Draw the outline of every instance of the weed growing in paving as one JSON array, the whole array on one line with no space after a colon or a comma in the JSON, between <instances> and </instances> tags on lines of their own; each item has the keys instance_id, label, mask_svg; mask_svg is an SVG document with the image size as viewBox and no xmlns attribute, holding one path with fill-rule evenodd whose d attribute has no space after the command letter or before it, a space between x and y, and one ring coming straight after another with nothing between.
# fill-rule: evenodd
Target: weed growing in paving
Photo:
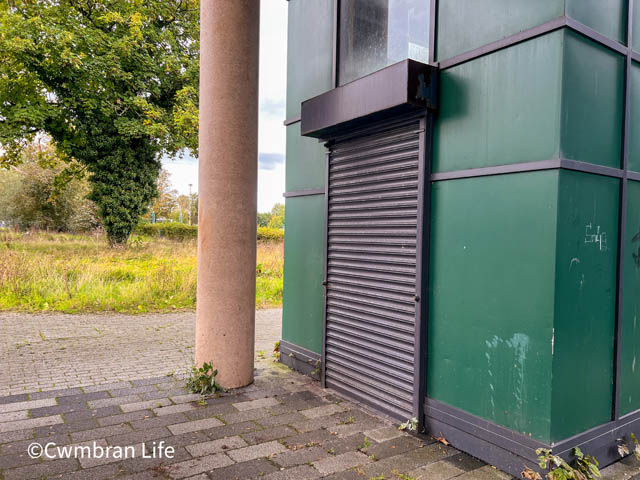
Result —
<instances>
[{"instance_id":1,"label":"weed growing in paving","mask_svg":"<svg viewBox=\"0 0 640 480\"><path fill-rule=\"evenodd\" d=\"M191 392L200 394L201 395L215 394L219 391L223 391L223 389L216 381L216 377L218 373L218 369L213 369L212 363L207 363L205 362L201 368L195 367L197 366L192 367L189 377L187 379L187 387Z\"/></svg>"}]
</instances>

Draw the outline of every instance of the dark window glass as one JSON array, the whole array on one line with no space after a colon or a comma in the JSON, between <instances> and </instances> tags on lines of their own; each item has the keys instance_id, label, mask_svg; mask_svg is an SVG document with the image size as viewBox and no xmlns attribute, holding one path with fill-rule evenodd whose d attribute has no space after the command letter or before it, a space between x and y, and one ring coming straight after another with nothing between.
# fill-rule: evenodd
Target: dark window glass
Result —
<instances>
[{"instance_id":1,"label":"dark window glass","mask_svg":"<svg viewBox=\"0 0 640 480\"><path fill-rule=\"evenodd\" d=\"M392 64L410 58L428 64L429 28L429 0L341 0L340 14L339 59L339 84L344 84Z\"/></svg>"}]
</instances>

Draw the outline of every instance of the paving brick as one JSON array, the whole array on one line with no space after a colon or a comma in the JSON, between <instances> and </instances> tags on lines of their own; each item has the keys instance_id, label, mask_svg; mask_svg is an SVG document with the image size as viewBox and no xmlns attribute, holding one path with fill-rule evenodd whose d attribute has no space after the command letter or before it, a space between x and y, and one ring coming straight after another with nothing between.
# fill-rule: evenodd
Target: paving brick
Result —
<instances>
[{"instance_id":1,"label":"paving brick","mask_svg":"<svg viewBox=\"0 0 640 480\"><path fill-rule=\"evenodd\" d=\"M157 391L154 385L145 385L143 386L131 386L126 388L114 389L109 389L110 396L115 397L127 396L139 394L144 393L151 391Z\"/></svg>"},{"instance_id":2,"label":"paving brick","mask_svg":"<svg viewBox=\"0 0 640 480\"><path fill-rule=\"evenodd\" d=\"M344 407L334 404L326 405L300 411L299 413L306 417L310 419L314 419L331 415L345 411Z\"/></svg>"},{"instance_id":3,"label":"paving brick","mask_svg":"<svg viewBox=\"0 0 640 480\"><path fill-rule=\"evenodd\" d=\"M414 437L406 436L396 438L376 444L373 444L364 451L367 455L372 455L378 460L394 456L420 448L422 447L422 442Z\"/></svg>"},{"instance_id":4,"label":"paving brick","mask_svg":"<svg viewBox=\"0 0 640 480\"><path fill-rule=\"evenodd\" d=\"M166 375L156 377L139 379L130 381L132 382L130 383L136 386L147 385L166 383L172 380L173 377Z\"/></svg>"},{"instance_id":5,"label":"paving brick","mask_svg":"<svg viewBox=\"0 0 640 480\"><path fill-rule=\"evenodd\" d=\"M251 444L263 443L269 441L276 440L297 435L297 432L290 427L286 426L277 426L279 427L269 428L245 434L242 435L245 440Z\"/></svg>"},{"instance_id":6,"label":"paving brick","mask_svg":"<svg viewBox=\"0 0 640 480\"><path fill-rule=\"evenodd\" d=\"M301 415L297 412L288 412L288 413L277 415L264 417L256 420L256 422L264 427L269 427L281 425L288 425L293 424L299 422L305 421L305 417Z\"/></svg>"},{"instance_id":7,"label":"paving brick","mask_svg":"<svg viewBox=\"0 0 640 480\"><path fill-rule=\"evenodd\" d=\"M133 385L128 381L121 381L123 382L112 383L100 385L95 385L83 387L83 392L88 393L102 391L106 391L114 389L128 388Z\"/></svg>"},{"instance_id":8,"label":"paving brick","mask_svg":"<svg viewBox=\"0 0 640 480\"><path fill-rule=\"evenodd\" d=\"M83 404L71 404L69 405L56 405L48 407L44 407L30 410L30 415L32 418L36 418L54 415L59 414L64 414L78 412L90 412L87 406Z\"/></svg>"},{"instance_id":9,"label":"paving brick","mask_svg":"<svg viewBox=\"0 0 640 480\"><path fill-rule=\"evenodd\" d=\"M145 410L126 413L99 418L98 417L97 421L100 426L107 426L139 420L152 417L151 413Z\"/></svg>"},{"instance_id":10,"label":"paving brick","mask_svg":"<svg viewBox=\"0 0 640 480\"><path fill-rule=\"evenodd\" d=\"M75 459L61 459L50 461L42 462L34 465L30 465L13 469L7 470L3 472L4 480L18 480L39 479L45 476L55 476L59 474L73 471L79 469L79 462Z\"/></svg>"},{"instance_id":11,"label":"paving brick","mask_svg":"<svg viewBox=\"0 0 640 480\"><path fill-rule=\"evenodd\" d=\"M74 388L70 388L51 390L40 392L36 392L29 394L29 399L32 400L45 399L54 398L58 398L58 403L60 403L60 398L77 395L79 394L83 394L83 390L78 387Z\"/></svg>"},{"instance_id":12,"label":"paving brick","mask_svg":"<svg viewBox=\"0 0 640 480\"><path fill-rule=\"evenodd\" d=\"M2 445L13 442L17 442L21 440L31 439L35 436L35 432L32 430L19 430L14 432L10 432L0 433L0 445Z\"/></svg>"},{"instance_id":13,"label":"paving brick","mask_svg":"<svg viewBox=\"0 0 640 480\"><path fill-rule=\"evenodd\" d=\"M290 447L302 447L309 444L315 443L319 444L324 441L336 438L328 430L324 429L315 430L295 435L295 436L284 438L282 441L284 444Z\"/></svg>"},{"instance_id":14,"label":"paving brick","mask_svg":"<svg viewBox=\"0 0 640 480\"><path fill-rule=\"evenodd\" d=\"M307 448L303 448L295 450L291 450L275 455L270 458L273 462L285 468L316 461L331 456L324 448L317 446Z\"/></svg>"},{"instance_id":15,"label":"paving brick","mask_svg":"<svg viewBox=\"0 0 640 480\"><path fill-rule=\"evenodd\" d=\"M95 439L99 439L117 435L131 432L132 430L130 426L126 424L119 424L110 426L97 428L90 430L88 430L71 433L71 438L74 443L77 443Z\"/></svg>"},{"instance_id":16,"label":"paving brick","mask_svg":"<svg viewBox=\"0 0 640 480\"><path fill-rule=\"evenodd\" d=\"M3 404L22 402L28 401L30 398L29 394L23 393L25 394L21 394L6 396L0 396L0 405L5 405ZM34 398L34 400L36 399L38 398Z\"/></svg>"},{"instance_id":17,"label":"paving brick","mask_svg":"<svg viewBox=\"0 0 640 480\"><path fill-rule=\"evenodd\" d=\"M234 424L226 425L204 430L203 431L207 436L213 440L230 436L238 435L255 431L260 430L260 428L255 423L251 422L243 422Z\"/></svg>"},{"instance_id":18,"label":"paving brick","mask_svg":"<svg viewBox=\"0 0 640 480\"><path fill-rule=\"evenodd\" d=\"M195 431L204 430L223 425L223 423L219 419L213 418L209 418L207 419L199 420L176 424L170 425L168 427L172 434L177 435L183 433L191 432Z\"/></svg>"},{"instance_id":19,"label":"paving brick","mask_svg":"<svg viewBox=\"0 0 640 480\"><path fill-rule=\"evenodd\" d=\"M272 473L262 477L262 480L312 480L320 477L322 475L314 468L307 465L301 465L296 467Z\"/></svg>"},{"instance_id":20,"label":"paving brick","mask_svg":"<svg viewBox=\"0 0 640 480\"><path fill-rule=\"evenodd\" d=\"M408 475L416 480L448 480L465 472L445 460L441 460L418 468L409 472Z\"/></svg>"},{"instance_id":21,"label":"paving brick","mask_svg":"<svg viewBox=\"0 0 640 480\"><path fill-rule=\"evenodd\" d=\"M166 473L169 465L183 462L192 458L188 452L183 448L177 448L171 457L166 455L159 458L143 458L139 457L134 459L130 459L120 462L121 469L123 470L123 474L133 474L141 472L150 471L156 473L160 478L164 478L163 474L166 478Z\"/></svg>"},{"instance_id":22,"label":"paving brick","mask_svg":"<svg viewBox=\"0 0 640 480\"><path fill-rule=\"evenodd\" d=\"M190 420L182 413L178 413L157 417L153 417L146 419L134 421L130 422L132 427L137 430L152 428L174 424L183 423Z\"/></svg>"},{"instance_id":23,"label":"paving brick","mask_svg":"<svg viewBox=\"0 0 640 480\"><path fill-rule=\"evenodd\" d=\"M330 431L335 431L333 427L337 426L339 424L339 420L332 416L326 416L313 419L309 419L291 424L292 427L301 432L307 432L315 430L322 428L326 428L332 430Z\"/></svg>"},{"instance_id":24,"label":"paving brick","mask_svg":"<svg viewBox=\"0 0 640 480\"><path fill-rule=\"evenodd\" d=\"M314 462L313 465L320 473L327 475L370 463L371 461L367 456L359 452L349 452L344 454L332 457L330 457Z\"/></svg>"},{"instance_id":25,"label":"paving brick","mask_svg":"<svg viewBox=\"0 0 640 480\"><path fill-rule=\"evenodd\" d=\"M84 469L74 472L67 473L55 478L60 478L64 480L110 480L115 478L121 472L118 466L113 464L109 464L92 468Z\"/></svg>"},{"instance_id":26,"label":"paving brick","mask_svg":"<svg viewBox=\"0 0 640 480\"><path fill-rule=\"evenodd\" d=\"M131 395L133 396L117 397L100 399L87 402L89 407L92 409L116 405L120 405L137 402L140 400L140 397L136 395Z\"/></svg>"},{"instance_id":27,"label":"paving brick","mask_svg":"<svg viewBox=\"0 0 640 480\"><path fill-rule=\"evenodd\" d=\"M364 433L366 437L377 442L382 442L406 435L395 426L388 426L372 430L365 431Z\"/></svg>"},{"instance_id":28,"label":"paving brick","mask_svg":"<svg viewBox=\"0 0 640 480\"><path fill-rule=\"evenodd\" d=\"M170 477L174 479L179 479L193 476L194 475L230 465L235 462L223 453L218 453L220 454L211 455L190 460L174 464L168 467L167 471Z\"/></svg>"},{"instance_id":29,"label":"paving brick","mask_svg":"<svg viewBox=\"0 0 640 480\"><path fill-rule=\"evenodd\" d=\"M117 405L114 405L106 407L99 408L92 410L76 410L76 411L63 414L63 417L66 423L70 423L85 420L98 419L104 417L118 415L122 413L120 409Z\"/></svg>"},{"instance_id":30,"label":"paving brick","mask_svg":"<svg viewBox=\"0 0 640 480\"><path fill-rule=\"evenodd\" d=\"M231 413L238 412L231 404L218 404L220 405L205 406L207 407L199 406L194 406L194 409L188 411L184 414L191 420L198 420L215 416ZM193 404L180 404L180 406L185 406L189 405L193 406Z\"/></svg>"},{"instance_id":31,"label":"paving brick","mask_svg":"<svg viewBox=\"0 0 640 480\"><path fill-rule=\"evenodd\" d=\"M465 453L459 452L461 453L456 454L445 459L445 461L449 463L466 472L474 470L482 467L486 465L485 463Z\"/></svg>"},{"instance_id":32,"label":"paving brick","mask_svg":"<svg viewBox=\"0 0 640 480\"><path fill-rule=\"evenodd\" d=\"M12 421L28 419L29 417L29 413L26 409L22 411L16 411L5 413L0 414L0 423Z\"/></svg>"},{"instance_id":33,"label":"paving brick","mask_svg":"<svg viewBox=\"0 0 640 480\"><path fill-rule=\"evenodd\" d=\"M154 399L156 400L151 400L132 403L119 404L122 411L126 413L135 411L140 410L151 409L170 405L171 401L168 399Z\"/></svg>"},{"instance_id":34,"label":"paving brick","mask_svg":"<svg viewBox=\"0 0 640 480\"><path fill-rule=\"evenodd\" d=\"M235 408L240 411L245 411L260 408L270 407L275 406L281 404L278 400L274 398L262 398L260 399L254 400L236 403L231 403Z\"/></svg>"},{"instance_id":35,"label":"paving brick","mask_svg":"<svg viewBox=\"0 0 640 480\"><path fill-rule=\"evenodd\" d=\"M357 433L343 438L339 437L333 436L328 440L321 442L322 447L331 453L337 455L351 451L355 451L362 447L365 441L365 436L361 433Z\"/></svg>"},{"instance_id":36,"label":"paving brick","mask_svg":"<svg viewBox=\"0 0 640 480\"><path fill-rule=\"evenodd\" d=\"M36 438L48 437L54 435L77 432L87 430L91 430L98 427L97 421L94 419L88 419L84 420L76 421L69 423L64 423L48 426L39 427L35 428Z\"/></svg>"},{"instance_id":37,"label":"paving brick","mask_svg":"<svg viewBox=\"0 0 640 480\"><path fill-rule=\"evenodd\" d=\"M277 468L267 460L261 458L232 465L215 470L210 473L210 478L217 480L231 480L262 479L265 475L277 471Z\"/></svg>"},{"instance_id":38,"label":"paving brick","mask_svg":"<svg viewBox=\"0 0 640 480\"><path fill-rule=\"evenodd\" d=\"M225 423L229 424L243 422L260 419L272 415L267 409L263 408L259 408L257 409L249 410L236 413L223 414L221 417Z\"/></svg>"},{"instance_id":39,"label":"paving brick","mask_svg":"<svg viewBox=\"0 0 640 480\"><path fill-rule=\"evenodd\" d=\"M47 399L34 400L28 401L24 401L2 404L0 406L0 414L15 411L28 410L32 409L57 405L56 398L49 398Z\"/></svg>"},{"instance_id":40,"label":"paving brick","mask_svg":"<svg viewBox=\"0 0 640 480\"><path fill-rule=\"evenodd\" d=\"M276 441L272 441L264 443L250 446L228 452L228 454L235 462L244 462L255 459L269 456L287 451L287 447Z\"/></svg>"},{"instance_id":41,"label":"paving brick","mask_svg":"<svg viewBox=\"0 0 640 480\"><path fill-rule=\"evenodd\" d=\"M58 404L62 405L77 404L85 404L89 401L107 398L111 398L108 392L104 391L97 391L99 392L85 393L80 393L72 395L60 397L57 396Z\"/></svg>"},{"instance_id":42,"label":"paving brick","mask_svg":"<svg viewBox=\"0 0 640 480\"><path fill-rule=\"evenodd\" d=\"M205 456L240 448L245 447L249 444L240 437L236 436L216 440L185 446L186 450L193 456L196 457Z\"/></svg>"},{"instance_id":43,"label":"paving brick","mask_svg":"<svg viewBox=\"0 0 640 480\"><path fill-rule=\"evenodd\" d=\"M159 428L145 430L135 431L118 435L107 437L107 442L111 445L118 445L122 446L131 445L144 442L149 442L153 440L164 438L169 436L170 434L169 430L165 427L157 427Z\"/></svg>"},{"instance_id":44,"label":"paving brick","mask_svg":"<svg viewBox=\"0 0 640 480\"><path fill-rule=\"evenodd\" d=\"M511 476L492 467L487 465L487 466L467 472L456 478L456 479L461 480L509 480L513 478Z\"/></svg>"},{"instance_id":45,"label":"paving brick","mask_svg":"<svg viewBox=\"0 0 640 480\"><path fill-rule=\"evenodd\" d=\"M0 423L0 433L21 430L30 429L38 427L48 426L63 423L63 418L59 415L52 416L33 419L22 420Z\"/></svg>"},{"instance_id":46,"label":"paving brick","mask_svg":"<svg viewBox=\"0 0 640 480\"><path fill-rule=\"evenodd\" d=\"M185 404L171 405L155 408L152 410L157 416L167 415L175 413L185 412L196 409L192 404L187 403Z\"/></svg>"},{"instance_id":47,"label":"paving brick","mask_svg":"<svg viewBox=\"0 0 640 480\"><path fill-rule=\"evenodd\" d=\"M182 395L171 396L170 398L173 403L179 404L181 403L196 402L201 399L202 399L202 396L198 394L180 394Z\"/></svg>"},{"instance_id":48,"label":"paving brick","mask_svg":"<svg viewBox=\"0 0 640 480\"><path fill-rule=\"evenodd\" d=\"M83 468L89 468L109 464L116 463L126 459L140 458L143 454L143 444L138 444L136 445L130 445L115 449L116 450L107 450L108 447L105 446L105 454L98 457L82 457L78 459Z\"/></svg>"}]
</instances>

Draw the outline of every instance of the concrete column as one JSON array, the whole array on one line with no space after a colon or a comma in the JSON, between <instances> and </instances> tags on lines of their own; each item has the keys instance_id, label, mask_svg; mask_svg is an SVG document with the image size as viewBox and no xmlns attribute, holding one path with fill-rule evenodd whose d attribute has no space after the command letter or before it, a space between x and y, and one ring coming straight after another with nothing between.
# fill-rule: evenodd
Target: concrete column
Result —
<instances>
[{"instance_id":1,"label":"concrete column","mask_svg":"<svg viewBox=\"0 0 640 480\"><path fill-rule=\"evenodd\" d=\"M232 388L247 385L253 381L254 357L257 180L259 33L260 0L201 0L201 27L199 203L198 269L195 360L198 365L211 361L219 371L218 381L225 387Z\"/></svg>"}]
</instances>

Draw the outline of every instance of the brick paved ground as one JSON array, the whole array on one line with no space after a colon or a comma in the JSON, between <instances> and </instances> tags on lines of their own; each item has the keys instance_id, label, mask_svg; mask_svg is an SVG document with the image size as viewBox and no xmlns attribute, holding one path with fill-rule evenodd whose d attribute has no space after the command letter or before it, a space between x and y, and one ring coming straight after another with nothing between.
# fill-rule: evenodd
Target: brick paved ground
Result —
<instances>
[{"instance_id":1,"label":"brick paved ground","mask_svg":"<svg viewBox=\"0 0 640 480\"><path fill-rule=\"evenodd\" d=\"M195 315L191 313L156 315L102 315L18 314L0 312L0 396L65 388L104 384L185 371L193 361ZM256 351L272 351L275 340L280 338L281 310L259 310L256 315Z\"/></svg>"},{"instance_id":2,"label":"brick paved ground","mask_svg":"<svg viewBox=\"0 0 640 480\"><path fill-rule=\"evenodd\" d=\"M21 382L30 392L0 397L0 480L44 479L176 479L215 480L239 479L300 480L309 478L352 479L498 480L510 477L448 446L427 438L417 438L401 432L386 420L350 402L272 360L269 351L279 332L279 311L259 315L260 328L257 349L265 351L265 358L257 359L255 384L202 401L184 390L184 380L174 377L140 378L140 372L148 373L139 358L176 370L190 362L188 353L175 354L171 348L188 348L194 316L180 315L145 317L92 317L75 323L76 317L45 316L32 321L26 316L2 316L2 369L17 362L35 378L45 378L41 372L75 364L77 369L94 356L103 360L90 362L92 376L62 376L88 385L40 391L35 383ZM638 462L630 459L607 469L605 478L619 480L640 477ZM82 450L56 454L58 447L89 447L89 451L110 451L104 458L81 457ZM32 458L26 453L30 444L49 445L48 454L54 458ZM106 379L129 374L138 377L104 385ZM153 457L161 448L173 447L173 454ZM124 363L133 363L115 374L108 370ZM18 317L37 329L35 337ZM12 375L9 388L19 384L19 378ZM13 325L17 342L12 342L9 324ZM97 336L89 333L93 325L102 331ZM58 324L62 321L71 321L71 327ZM16 347L25 336L25 347ZM135 355L127 348L137 348ZM130 338L134 333L143 338Z\"/></svg>"}]
</instances>

